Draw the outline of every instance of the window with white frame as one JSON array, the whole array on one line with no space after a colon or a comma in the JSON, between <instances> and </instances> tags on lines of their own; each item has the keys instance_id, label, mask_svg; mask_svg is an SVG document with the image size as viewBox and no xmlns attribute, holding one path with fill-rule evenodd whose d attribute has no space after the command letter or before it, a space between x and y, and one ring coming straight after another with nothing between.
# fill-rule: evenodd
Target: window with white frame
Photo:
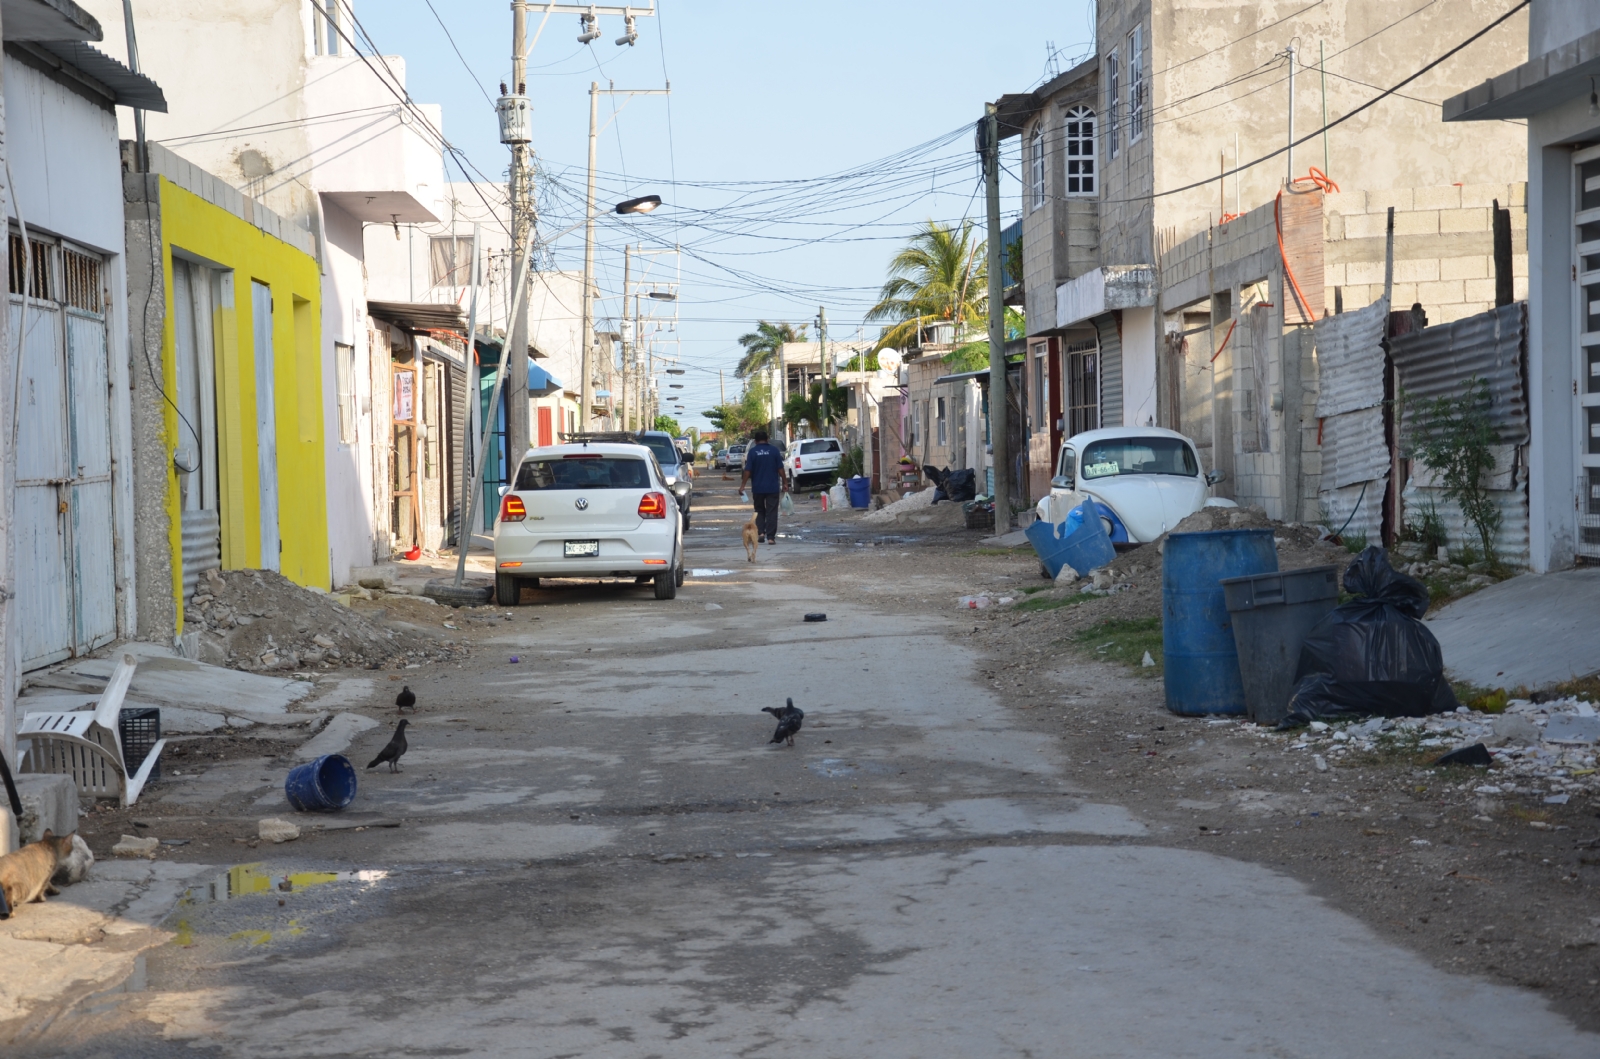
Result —
<instances>
[{"instance_id":1,"label":"window with white frame","mask_svg":"<svg viewBox=\"0 0 1600 1059\"><path fill-rule=\"evenodd\" d=\"M339 32L340 14L339 5L342 0L311 0L314 48L316 55L340 55L342 50Z\"/></svg>"},{"instance_id":2,"label":"window with white frame","mask_svg":"<svg viewBox=\"0 0 1600 1059\"><path fill-rule=\"evenodd\" d=\"M1118 156L1120 127L1119 116L1120 92L1120 67L1119 52L1113 49L1106 58L1105 67L1106 91L1106 110L1109 119L1106 124L1107 144L1107 156L1114 159Z\"/></svg>"},{"instance_id":3,"label":"window with white frame","mask_svg":"<svg viewBox=\"0 0 1600 1059\"><path fill-rule=\"evenodd\" d=\"M1045 193L1045 151L1043 137L1043 122L1034 128L1029 140L1029 174L1030 208L1036 209L1044 205Z\"/></svg>"},{"instance_id":4,"label":"window with white frame","mask_svg":"<svg viewBox=\"0 0 1600 1059\"><path fill-rule=\"evenodd\" d=\"M337 402L339 418L339 441L345 444L355 443L357 439L357 411L355 385L356 370L354 345L335 342L335 357Z\"/></svg>"},{"instance_id":5,"label":"window with white frame","mask_svg":"<svg viewBox=\"0 0 1600 1059\"><path fill-rule=\"evenodd\" d=\"M1133 143L1141 139L1144 132L1146 118L1145 93L1146 86L1143 71L1142 26L1136 26L1129 35L1127 61L1129 93L1129 142Z\"/></svg>"},{"instance_id":6,"label":"window with white frame","mask_svg":"<svg viewBox=\"0 0 1600 1059\"><path fill-rule=\"evenodd\" d=\"M1094 110L1079 105L1069 110L1064 123L1065 179L1065 194L1069 196L1094 196L1097 192L1095 118Z\"/></svg>"}]
</instances>

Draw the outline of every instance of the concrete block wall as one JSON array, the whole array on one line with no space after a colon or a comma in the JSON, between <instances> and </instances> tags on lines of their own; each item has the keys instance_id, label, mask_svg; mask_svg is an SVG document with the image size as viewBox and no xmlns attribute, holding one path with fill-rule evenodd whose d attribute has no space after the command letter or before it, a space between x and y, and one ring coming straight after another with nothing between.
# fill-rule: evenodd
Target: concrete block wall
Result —
<instances>
[{"instance_id":1,"label":"concrete block wall","mask_svg":"<svg viewBox=\"0 0 1600 1059\"><path fill-rule=\"evenodd\" d=\"M1421 303L1431 324L1450 322L1494 308L1495 291L1492 222L1494 202L1511 212L1513 297L1526 299L1528 278L1526 182L1507 184L1454 185L1377 191L1349 191L1327 195L1325 211L1325 266L1326 304L1332 307L1337 287L1345 309L1361 308L1382 297L1387 209L1395 208L1395 266L1392 305L1398 309Z\"/></svg>"},{"instance_id":2,"label":"concrete block wall","mask_svg":"<svg viewBox=\"0 0 1600 1059\"><path fill-rule=\"evenodd\" d=\"M157 143L147 143L149 171L225 210L273 237L315 257L319 257L315 235L299 225L287 220L217 177ZM129 171L133 170L132 160L133 144L123 140L124 161Z\"/></svg>"}]
</instances>

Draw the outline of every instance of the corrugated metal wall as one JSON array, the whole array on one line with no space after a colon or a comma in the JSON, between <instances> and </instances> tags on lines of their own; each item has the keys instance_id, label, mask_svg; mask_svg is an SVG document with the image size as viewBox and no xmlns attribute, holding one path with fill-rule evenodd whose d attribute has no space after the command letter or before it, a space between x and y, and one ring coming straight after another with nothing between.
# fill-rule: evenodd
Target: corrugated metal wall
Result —
<instances>
[{"instance_id":1,"label":"corrugated metal wall","mask_svg":"<svg viewBox=\"0 0 1600 1059\"><path fill-rule=\"evenodd\" d=\"M1365 308L1317 320L1314 326L1319 380L1316 414L1321 421L1321 478L1318 498L1320 519L1333 531L1377 542L1381 536L1383 497L1389 481L1389 455L1384 434L1383 410L1385 358L1382 343L1388 324L1388 301L1382 299Z\"/></svg>"},{"instance_id":2,"label":"corrugated metal wall","mask_svg":"<svg viewBox=\"0 0 1600 1059\"><path fill-rule=\"evenodd\" d=\"M1315 414L1322 418L1381 405L1384 397L1383 375L1384 357L1382 342L1386 332L1389 312L1388 300L1381 299L1367 307L1318 320L1314 326L1319 372L1319 388Z\"/></svg>"}]
</instances>

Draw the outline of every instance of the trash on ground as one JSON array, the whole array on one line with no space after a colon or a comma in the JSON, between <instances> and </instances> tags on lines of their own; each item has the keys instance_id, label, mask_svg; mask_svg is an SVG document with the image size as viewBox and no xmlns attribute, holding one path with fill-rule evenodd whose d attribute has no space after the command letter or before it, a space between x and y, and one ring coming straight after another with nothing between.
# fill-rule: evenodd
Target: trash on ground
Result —
<instances>
[{"instance_id":1,"label":"trash on ground","mask_svg":"<svg viewBox=\"0 0 1600 1059\"><path fill-rule=\"evenodd\" d=\"M1492 763L1492 756L1486 746L1481 741L1443 755L1434 762L1435 765L1455 765L1479 767L1489 767Z\"/></svg>"},{"instance_id":2,"label":"trash on ground","mask_svg":"<svg viewBox=\"0 0 1600 1059\"><path fill-rule=\"evenodd\" d=\"M155 837L142 838L137 836L123 834L112 850L112 854L119 856L136 856L153 857L160 844L160 840Z\"/></svg>"},{"instance_id":3,"label":"trash on ground","mask_svg":"<svg viewBox=\"0 0 1600 1059\"><path fill-rule=\"evenodd\" d=\"M720 604L712 603L707 603L704 608L708 611L714 611L724 609Z\"/></svg>"},{"instance_id":4,"label":"trash on ground","mask_svg":"<svg viewBox=\"0 0 1600 1059\"><path fill-rule=\"evenodd\" d=\"M290 770L285 785L285 794L292 808L304 812L328 812L343 809L353 801L357 791L357 777L352 763L341 754L328 754Z\"/></svg>"},{"instance_id":5,"label":"trash on ground","mask_svg":"<svg viewBox=\"0 0 1600 1059\"><path fill-rule=\"evenodd\" d=\"M962 596L958 602L958 606L962 609L987 609L994 601L986 594L979 594L974 596Z\"/></svg>"},{"instance_id":6,"label":"trash on ground","mask_svg":"<svg viewBox=\"0 0 1600 1059\"><path fill-rule=\"evenodd\" d=\"M1392 570L1383 549L1373 545L1362 551L1344 572L1343 589L1359 598L1336 608L1318 623L1305 639L1284 726L1293 727L1314 720L1368 716L1413 717L1452 711L1459 705L1443 671L1442 651L1434 635L1421 620L1429 605L1429 590L1417 580Z\"/></svg>"},{"instance_id":7,"label":"trash on ground","mask_svg":"<svg viewBox=\"0 0 1600 1059\"><path fill-rule=\"evenodd\" d=\"M825 622L827 618L826 614L821 612L812 612L804 615L804 622L810 623Z\"/></svg>"},{"instance_id":8,"label":"trash on ground","mask_svg":"<svg viewBox=\"0 0 1600 1059\"><path fill-rule=\"evenodd\" d=\"M294 823L278 818L268 818L258 821L258 835L261 840L276 843L281 843L298 839L301 833L299 827Z\"/></svg>"}]
</instances>

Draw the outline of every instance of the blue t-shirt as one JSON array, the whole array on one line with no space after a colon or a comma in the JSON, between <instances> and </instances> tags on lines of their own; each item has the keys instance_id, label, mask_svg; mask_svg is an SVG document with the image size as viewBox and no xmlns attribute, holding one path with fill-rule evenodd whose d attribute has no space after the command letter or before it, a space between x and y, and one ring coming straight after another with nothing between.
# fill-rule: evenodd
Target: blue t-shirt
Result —
<instances>
[{"instance_id":1,"label":"blue t-shirt","mask_svg":"<svg viewBox=\"0 0 1600 1059\"><path fill-rule=\"evenodd\" d=\"M762 442L749 446L745 456L745 467L750 476L752 493L779 493L782 488L783 458L778 449L769 443Z\"/></svg>"}]
</instances>

